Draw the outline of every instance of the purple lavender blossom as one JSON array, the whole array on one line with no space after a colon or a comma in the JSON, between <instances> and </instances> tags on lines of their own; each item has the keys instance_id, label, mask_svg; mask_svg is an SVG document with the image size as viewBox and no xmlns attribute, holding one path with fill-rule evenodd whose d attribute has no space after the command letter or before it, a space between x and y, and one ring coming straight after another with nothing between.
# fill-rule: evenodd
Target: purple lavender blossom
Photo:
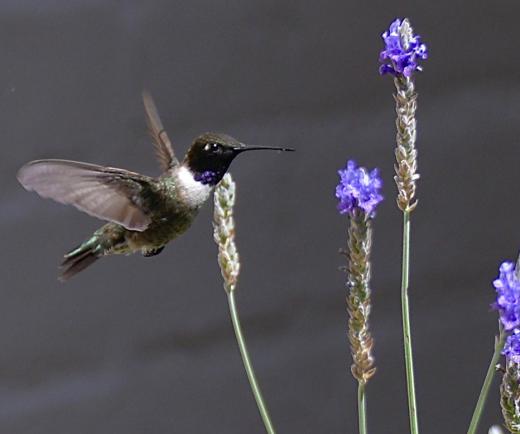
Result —
<instances>
[{"instance_id":1,"label":"purple lavender blossom","mask_svg":"<svg viewBox=\"0 0 520 434\"><path fill-rule=\"evenodd\" d=\"M499 311L501 321L505 329L509 331L520 326L520 280L517 275L514 263L507 261L502 263L499 269L499 274L498 278L494 280L493 284L497 293L497 299L493 306Z\"/></svg>"},{"instance_id":2,"label":"purple lavender blossom","mask_svg":"<svg viewBox=\"0 0 520 434\"><path fill-rule=\"evenodd\" d=\"M394 76L404 75L406 77L411 77L414 71L421 71L422 67L416 62L420 59L427 59L428 55L426 45L421 42L419 35L414 35L408 20L403 20L397 19L391 23L389 30L381 34L385 44L385 49L381 51L379 60L384 64L380 66L380 74L384 75L388 73Z\"/></svg>"},{"instance_id":3,"label":"purple lavender blossom","mask_svg":"<svg viewBox=\"0 0 520 434\"><path fill-rule=\"evenodd\" d=\"M502 353L507 359L509 361L520 364L520 329L514 329L513 333L507 337Z\"/></svg>"},{"instance_id":4,"label":"purple lavender blossom","mask_svg":"<svg viewBox=\"0 0 520 434\"><path fill-rule=\"evenodd\" d=\"M378 169L373 169L370 173L364 167L357 167L355 161L349 160L345 168L338 171L340 177L340 181L336 188L335 196L340 200L337 208L341 214L352 214L355 209L361 209L370 217L374 217L377 205L382 201L383 197L380 193L382 182L379 176Z\"/></svg>"}]
</instances>

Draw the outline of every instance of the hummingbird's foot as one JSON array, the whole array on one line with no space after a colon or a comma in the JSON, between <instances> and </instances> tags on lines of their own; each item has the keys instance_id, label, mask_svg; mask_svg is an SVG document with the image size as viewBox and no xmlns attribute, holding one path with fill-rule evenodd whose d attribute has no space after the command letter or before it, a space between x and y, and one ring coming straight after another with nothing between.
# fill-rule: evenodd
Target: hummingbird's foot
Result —
<instances>
[{"instance_id":1,"label":"hummingbird's foot","mask_svg":"<svg viewBox=\"0 0 520 434\"><path fill-rule=\"evenodd\" d=\"M142 251L142 255L145 257L150 257L155 256L159 254L163 251L165 246L160 247L155 249L143 249Z\"/></svg>"}]
</instances>

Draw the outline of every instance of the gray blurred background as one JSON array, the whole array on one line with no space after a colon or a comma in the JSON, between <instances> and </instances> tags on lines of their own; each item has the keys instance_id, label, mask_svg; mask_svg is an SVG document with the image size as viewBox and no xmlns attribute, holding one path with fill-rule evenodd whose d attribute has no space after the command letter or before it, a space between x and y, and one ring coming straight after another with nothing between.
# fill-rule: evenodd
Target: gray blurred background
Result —
<instances>
[{"instance_id":1,"label":"gray blurred background","mask_svg":"<svg viewBox=\"0 0 520 434\"><path fill-rule=\"evenodd\" d=\"M57 157L122 167L152 175L159 174L143 118L141 89L150 88L178 153L182 155L195 135L206 130L224 131L250 144L295 146L295 154L258 153L240 157L231 167L238 186L237 223L238 245L243 263L237 300L254 363L278 433L352 433L357 430L356 385L349 373L350 358L347 346L344 277L336 268L343 263L336 250L346 243L346 219L335 212L336 171L349 158L382 170L386 200L377 213L373 259L373 329L378 372L368 387L369 431L376 433L406 432L408 424L401 336L400 287L401 216L395 205L393 179L394 120L391 78L377 75L380 34L396 16L408 16L430 48L430 56L417 80L420 166L419 205L412 222L411 303L420 425L424 434L465 432L491 355L497 316L489 307L494 295L491 284L501 260L515 257L520 243L519 212L520 68L517 1L274 1L229 1L3 0L0 5L0 129L1 155L0 432L13 434L264 433L243 369L231 327L212 238L210 203L203 209L192 229L155 258L107 257L64 285L56 281L59 258L101 224L95 219L24 191L15 180L16 169L30 159ZM500 420L497 382L493 388L480 432Z\"/></svg>"}]
</instances>

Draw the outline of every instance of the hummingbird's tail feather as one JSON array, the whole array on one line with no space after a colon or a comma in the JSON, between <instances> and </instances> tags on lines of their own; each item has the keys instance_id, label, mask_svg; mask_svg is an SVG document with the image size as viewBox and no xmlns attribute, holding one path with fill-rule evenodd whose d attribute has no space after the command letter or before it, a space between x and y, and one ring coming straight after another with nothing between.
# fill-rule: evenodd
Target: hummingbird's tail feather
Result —
<instances>
[{"instance_id":1,"label":"hummingbird's tail feather","mask_svg":"<svg viewBox=\"0 0 520 434\"><path fill-rule=\"evenodd\" d=\"M60 273L59 278L60 281L66 281L76 274L83 270L94 263L100 256L90 251L72 259L66 260L62 265L63 269Z\"/></svg>"},{"instance_id":2,"label":"hummingbird's tail feather","mask_svg":"<svg viewBox=\"0 0 520 434\"><path fill-rule=\"evenodd\" d=\"M64 255L64 259L60 267L61 271L58 279L63 282L66 281L92 264L103 255L103 250L98 238L95 234L94 236L84 243Z\"/></svg>"}]
</instances>

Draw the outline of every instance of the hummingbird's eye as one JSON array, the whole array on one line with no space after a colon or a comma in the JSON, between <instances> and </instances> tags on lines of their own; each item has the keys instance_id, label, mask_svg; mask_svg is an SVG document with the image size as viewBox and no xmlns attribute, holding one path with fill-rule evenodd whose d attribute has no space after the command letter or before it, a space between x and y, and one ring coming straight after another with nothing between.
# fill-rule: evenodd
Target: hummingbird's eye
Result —
<instances>
[{"instance_id":1,"label":"hummingbird's eye","mask_svg":"<svg viewBox=\"0 0 520 434\"><path fill-rule=\"evenodd\" d=\"M216 151L221 147L216 143L208 143L204 146L204 150L207 151Z\"/></svg>"}]
</instances>

